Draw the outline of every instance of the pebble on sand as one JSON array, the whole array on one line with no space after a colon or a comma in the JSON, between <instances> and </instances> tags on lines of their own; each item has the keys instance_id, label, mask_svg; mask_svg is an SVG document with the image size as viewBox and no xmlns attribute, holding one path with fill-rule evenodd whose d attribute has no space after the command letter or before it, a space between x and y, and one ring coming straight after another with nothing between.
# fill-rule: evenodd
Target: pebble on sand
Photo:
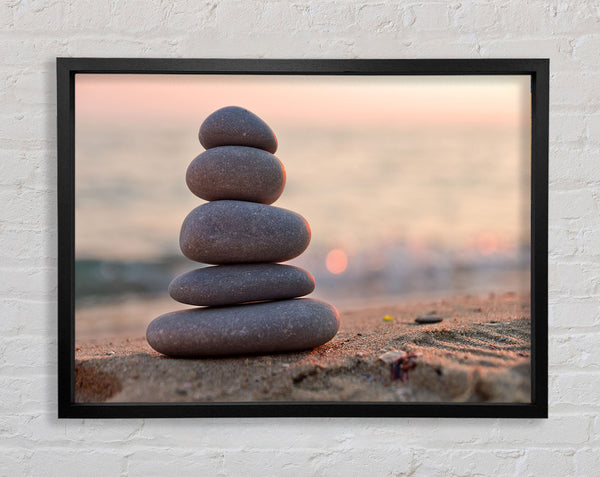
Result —
<instances>
[{"instance_id":1,"label":"pebble on sand","mask_svg":"<svg viewBox=\"0 0 600 477\"><path fill-rule=\"evenodd\" d=\"M442 318L435 316L420 316L415 319L415 322L419 324L431 324L438 323L443 321L443 318Z\"/></svg>"},{"instance_id":2,"label":"pebble on sand","mask_svg":"<svg viewBox=\"0 0 600 477\"><path fill-rule=\"evenodd\" d=\"M198 357L298 351L312 348L322 345L335 336L339 327L339 315L336 309L327 303L309 298L296 299L214 308L196 308L168 313L160 316L150 323L147 329L146 338L151 347L162 354L175 357Z\"/></svg>"}]
</instances>

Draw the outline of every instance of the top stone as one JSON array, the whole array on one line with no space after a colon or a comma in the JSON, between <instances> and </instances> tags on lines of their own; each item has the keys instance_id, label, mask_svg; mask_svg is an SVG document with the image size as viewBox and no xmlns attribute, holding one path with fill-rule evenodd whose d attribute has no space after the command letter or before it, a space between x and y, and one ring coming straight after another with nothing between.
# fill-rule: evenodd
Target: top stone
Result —
<instances>
[{"instance_id":1,"label":"top stone","mask_svg":"<svg viewBox=\"0 0 600 477\"><path fill-rule=\"evenodd\" d=\"M277 150L277 139L270 127L261 119L251 112L243 108L235 106L230 106L219 109L206 118L199 129L199 140L203 147L208 149L220 146L233 145L245 146L258 148L273 153Z\"/></svg>"}]
</instances>

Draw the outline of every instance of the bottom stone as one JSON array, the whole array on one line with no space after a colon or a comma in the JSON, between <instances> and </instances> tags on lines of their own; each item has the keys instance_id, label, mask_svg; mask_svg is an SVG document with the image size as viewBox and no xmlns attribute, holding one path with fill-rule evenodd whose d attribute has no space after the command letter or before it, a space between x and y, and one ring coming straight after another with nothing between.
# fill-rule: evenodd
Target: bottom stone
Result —
<instances>
[{"instance_id":1,"label":"bottom stone","mask_svg":"<svg viewBox=\"0 0 600 477\"><path fill-rule=\"evenodd\" d=\"M162 315L151 322L146 333L146 338L151 347L157 351L166 355L176 357L199 357L297 351L316 347L327 342L335 336L339 327L339 314L332 305L315 299L302 298L297 299L213 308L198 308L173 312Z\"/></svg>"}]
</instances>

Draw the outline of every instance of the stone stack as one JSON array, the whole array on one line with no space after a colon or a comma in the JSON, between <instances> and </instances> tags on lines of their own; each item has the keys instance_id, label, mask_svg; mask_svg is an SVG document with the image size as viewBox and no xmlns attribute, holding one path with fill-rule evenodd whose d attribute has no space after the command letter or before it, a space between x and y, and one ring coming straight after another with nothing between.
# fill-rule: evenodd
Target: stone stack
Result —
<instances>
[{"instance_id":1,"label":"stone stack","mask_svg":"<svg viewBox=\"0 0 600 477\"><path fill-rule=\"evenodd\" d=\"M211 114L200 127L199 138L206 151L195 158L187 169L186 184L194 194L208 202L194 209L185 219L180 233L180 246L184 255L192 260L215 266L200 268L176 277L169 286L169 294L177 301L198 307L164 314L152 321L147 330L147 341L157 351L173 357L195 357L295 351L316 347L330 340L339 329L339 315L334 307L322 301L301 297L313 292L315 285L313 276L303 269L278 263L297 257L307 248L310 240L310 227L303 217L291 211L270 205L282 194L286 179L285 168L273 154L277 148L277 139L269 126L253 113L238 107L225 107Z\"/></svg>"}]
</instances>

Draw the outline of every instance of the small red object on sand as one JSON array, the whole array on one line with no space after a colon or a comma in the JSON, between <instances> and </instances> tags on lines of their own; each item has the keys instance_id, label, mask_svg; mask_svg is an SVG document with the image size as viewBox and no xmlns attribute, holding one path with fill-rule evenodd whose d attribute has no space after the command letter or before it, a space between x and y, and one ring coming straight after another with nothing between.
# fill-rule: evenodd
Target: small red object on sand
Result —
<instances>
[{"instance_id":1,"label":"small red object on sand","mask_svg":"<svg viewBox=\"0 0 600 477\"><path fill-rule=\"evenodd\" d=\"M407 353L391 363L391 379L394 380L400 379L403 383L408 381L408 370L416 368L416 361L417 355L413 353Z\"/></svg>"}]
</instances>

